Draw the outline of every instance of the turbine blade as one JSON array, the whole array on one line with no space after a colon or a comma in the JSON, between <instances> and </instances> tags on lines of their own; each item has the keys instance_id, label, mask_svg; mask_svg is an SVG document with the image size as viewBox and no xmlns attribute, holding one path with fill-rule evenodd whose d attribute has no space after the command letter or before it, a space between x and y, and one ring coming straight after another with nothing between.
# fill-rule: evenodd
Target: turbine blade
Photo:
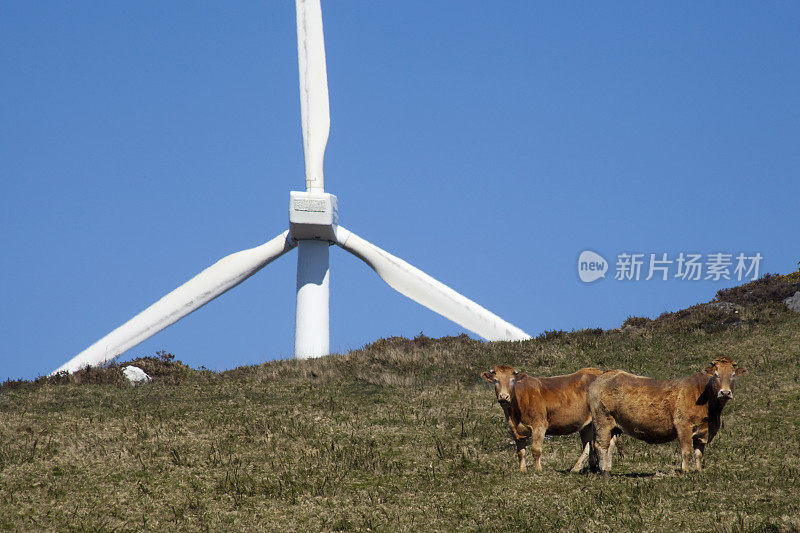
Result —
<instances>
[{"instance_id":1,"label":"turbine blade","mask_svg":"<svg viewBox=\"0 0 800 533\"><path fill-rule=\"evenodd\" d=\"M257 272L266 265L295 247L296 243L288 236L290 232L286 231L262 245L226 256L159 300L143 311L96 342L50 374L65 371L71 373L87 366L97 366L108 362L229 290Z\"/></svg>"},{"instance_id":2,"label":"turbine blade","mask_svg":"<svg viewBox=\"0 0 800 533\"><path fill-rule=\"evenodd\" d=\"M394 256L339 225L336 230L337 244L365 262L394 289L409 298L488 340L525 340L531 338L528 334L399 258Z\"/></svg>"},{"instance_id":3,"label":"turbine blade","mask_svg":"<svg viewBox=\"0 0 800 533\"><path fill-rule=\"evenodd\" d=\"M306 185L307 189L324 189L323 170L323 160L330 127L329 102L324 41L320 0L296 0L297 24L298 56L302 125L305 159Z\"/></svg>"}]
</instances>

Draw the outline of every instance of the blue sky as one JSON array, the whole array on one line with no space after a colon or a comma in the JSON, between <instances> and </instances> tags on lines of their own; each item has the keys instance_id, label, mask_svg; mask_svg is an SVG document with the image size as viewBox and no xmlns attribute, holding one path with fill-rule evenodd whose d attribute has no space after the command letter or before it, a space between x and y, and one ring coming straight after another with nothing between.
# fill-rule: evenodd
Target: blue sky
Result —
<instances>
[{"instance_id":1,"label":"blue sky","mask_svg":"<svg viewBox=\"0 0 800 533\"><path fill-rule=\"evenodd\" d=\"M761 272L789 272L800 259L797 230L800 225L800 5L794 2L669 4L524 3L406 2L327 2L323 4L332 122L325 162L326 190L338 196L341 224L415 265L535 336L545 330L618 326L628 315L653 316L709 299L729 281L615 281L614 266L618 253L761 253ZM293 2L6 2L0 5L0 211L4 303L0 307L0 378L31 378L51 370L224 255L265 242L288 227L288 191L304 188ZM127 353L123 358L166 350L193 366L223 369L292 355L296 252L276 261L250 280ZM331 348L342 353L384 336L457 335L462 329L396 293L356 258L337 248L331 252ZM577 278L577 257L586 248L598 252L611 263L606 278L586 285Z\"/></svg>"}]
</instances>

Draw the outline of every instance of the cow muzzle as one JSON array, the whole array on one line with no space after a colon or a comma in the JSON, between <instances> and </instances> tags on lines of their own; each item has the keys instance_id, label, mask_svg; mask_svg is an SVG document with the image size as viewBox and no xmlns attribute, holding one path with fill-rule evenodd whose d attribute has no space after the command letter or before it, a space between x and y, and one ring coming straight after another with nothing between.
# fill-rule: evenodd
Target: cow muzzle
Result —
<instances>
[{"instance_id":1,"label":"cow muzzle","mask_svg":"<svg viewBox=\"0 0 800 533\"><path fill-rule=\"evenodd\" d=\"M721 389L718 393L718 398L721 399L726 399L731 400L734 398L732 390L728 389Z\"/></svg>"},{"instance_id":2,"label":"cow muzzle","mask_svg":"<svg viewBox=\"0 0 800 533\"><path fill-rule=\"evenodd\" d=\"M498 402L501 404L510 404L511 400L510 395L501 395L499 396L498 397Z\"/></svg>"}]
</instances>

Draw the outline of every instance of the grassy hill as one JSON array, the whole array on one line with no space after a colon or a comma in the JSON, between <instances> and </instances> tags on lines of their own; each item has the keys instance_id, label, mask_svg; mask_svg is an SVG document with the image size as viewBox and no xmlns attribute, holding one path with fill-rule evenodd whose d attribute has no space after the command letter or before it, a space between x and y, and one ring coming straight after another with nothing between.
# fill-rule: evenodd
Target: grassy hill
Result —
<instances>
[{"instance_id":1,"label":"grassy hill","mask_svg":"<svg viewBox=\"0 0 800 533\"><path fill-rule=\"evenodd\" d=\"M135 388L124 385L118 366L81 372L69 377L7 382L0 389L0 529L49 530L299 529L304 530L540 530L643 531L800 531L800 315L789 312L778 300L786 281L768 278L703 304L653 320L631 317L620 329L549 332L524 343L482 343L463 336L448 338L383 339L351 353L306 361L279 361L222 372L190 369L163 353L135 361L155 378L152 384ZM677 444L650 446L625 436L611 476L567 473L580 451L578 435L545 440L541 472L517 473L514 449L490 385L480 380L479 373L497 362L510 363L533 375L562 374L588 365L666 378L693 373L717 355L730 355L750 372L737 383L736 398L726 407L724 428L706 450L706 471L682 476Z\"/></svg>"}]
</instances>

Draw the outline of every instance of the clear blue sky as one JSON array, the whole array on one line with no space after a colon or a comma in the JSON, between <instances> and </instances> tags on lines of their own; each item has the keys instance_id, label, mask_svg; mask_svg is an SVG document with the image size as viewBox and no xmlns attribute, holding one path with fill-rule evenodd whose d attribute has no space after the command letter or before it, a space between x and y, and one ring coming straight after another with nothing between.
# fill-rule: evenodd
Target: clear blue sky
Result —
<instances>
[{"instance_id":1,"label":"clear blue sky","mask_svg":"<svg viewBox=\"0 0 800 533\"><path fill-rule=\"evenodd\" d=\"M800 258L800 6L797 2L648 4L445 2L337 2L323 3L332 124L325 162L326 189L339 197L340 223L425 271L535 336L545 330L618 326L628 315L653 316L706 300L735 281L615 281L613 271L617 253L762 253L761 272L789 272ZM303 189L294 2L5 2L0 3L0 267L5 295L0 310L0 378L29 378L48 372L222 256L264 242L288 227L288 191ZM163 348L193 366L223 369L292 355L296 252L279 259L256 276L123 356L147 355ZM386 335L457 335L462 329L394 292L365 265L337 247L331 253L331 347L341 353ZM606 278L586 285L577 276L576 259L585 248L601 253L612 265Z\"/></svg>"}]
</instances>

